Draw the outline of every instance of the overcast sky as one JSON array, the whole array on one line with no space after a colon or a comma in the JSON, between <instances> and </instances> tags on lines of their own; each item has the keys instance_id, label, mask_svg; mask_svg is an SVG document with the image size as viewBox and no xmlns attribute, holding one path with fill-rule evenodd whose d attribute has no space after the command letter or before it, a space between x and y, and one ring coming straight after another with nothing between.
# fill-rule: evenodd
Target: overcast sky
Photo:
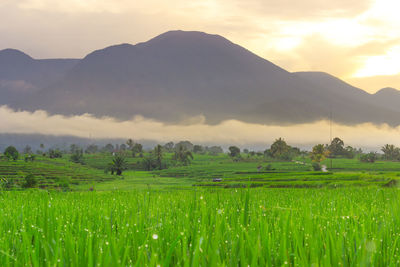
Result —
<instances>
[{"instance_id":1,"label":"overcast sky","mask_svg":"<svg viewBox=\"0 0 400 267\"><path fill-rule=\"evenodd\" d=\"M80 58L94 50L118 43L136 43L145 41L168 30L197 30L221 35L290 71L316 70L328 72L366 90L372 92L387 86L400 88L400 0L394 0L265 0L171 0L167 1L155 0L138 1L128 0L0 0L0 49L9 48L17 48L37 58L71 57Z\"/></svg>"}]
</instances>

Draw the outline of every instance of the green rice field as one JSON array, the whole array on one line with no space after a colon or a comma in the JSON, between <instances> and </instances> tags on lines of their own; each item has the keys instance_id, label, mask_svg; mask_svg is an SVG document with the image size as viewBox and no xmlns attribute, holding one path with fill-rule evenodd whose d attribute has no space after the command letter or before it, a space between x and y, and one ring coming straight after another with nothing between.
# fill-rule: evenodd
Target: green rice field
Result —
<instances>
[{"instance_id":1,"label":"green rice field","mask_svg":"<svg viewBox=\"0 0 400 267\"><path fill-rule=\"evenodd\" d=\"M0 161L0 178L15 181L15 190L0 190L0 266L400 266L400 191L397 183L400 178L400 162L378 161L372 164L362 163L355 159L333 159L331 169L329 160L322 163L329 167L327 172L312 171L311 162L303 157L291 162L268 161L262 158L246 159L235 163L226 155L213 156L197 155L190 166L171 166L165 170L145 171L140 167L140 158L129 158L128 169L120 176L103 173L111 157L111 155L85 155L85 165L70 162L67 157L52 159L40 156L34 162L14 161ZM26 174L33 174L40 181L34 189L21 189L20 184ZM220 182L214 182L213 178L220 178ZM68 182L68 190L63 187Z\"/></svg>"},{"instance_id":2,"label":"green rice field","mask_svg":"<svg viewBox=\"0 0 400 267\"><path fill-rule=\"evenodd\" d=\"M400 264L399 244L400 228L400 193L397 189L365 188L315 189L203 189L193 188L189 190L142 190L103 192L80 192L60 193L39 191L3 192L0 196L0 228L0 266L249 266L396 266Z\"/></svg>"}]
</instances>

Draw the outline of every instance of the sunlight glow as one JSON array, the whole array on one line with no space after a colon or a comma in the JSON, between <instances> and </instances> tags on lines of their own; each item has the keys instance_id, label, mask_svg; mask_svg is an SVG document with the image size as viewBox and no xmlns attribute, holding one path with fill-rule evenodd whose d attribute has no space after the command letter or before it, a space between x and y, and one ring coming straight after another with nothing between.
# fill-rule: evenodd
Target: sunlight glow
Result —
<instances>
[{"instance_id":1,"label":"sunlight glow","mask_svg":"<svg viewBox=\"0 0 400 267\"><path fill-rule=\"evenodd\" d=\"M377 56L366 57L364 66L354 74L354 77L368 77L380 75L393 75L400 74L400 46L396 46L388 51L386 54Z\"/></svg>"}]
</instances>

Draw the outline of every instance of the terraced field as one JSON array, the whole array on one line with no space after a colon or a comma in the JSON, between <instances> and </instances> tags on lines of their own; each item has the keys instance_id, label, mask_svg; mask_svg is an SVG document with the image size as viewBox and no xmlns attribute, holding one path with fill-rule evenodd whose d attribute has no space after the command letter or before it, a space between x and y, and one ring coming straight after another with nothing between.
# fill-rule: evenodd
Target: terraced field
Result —
<instances>
[{"instance_id":1,"label":"terraced field","mask_svg":"<svg viewBox=\"0 0 400 267\"><path fill-rule=\"evenodd\" d=\"M312 171L311 162L308 158L298 158L294 161L286 162L268 161L263 158L245 158L241 161L235 162L224 153L217 156L201 155L196 154L192 164L188 166L171 166L167 169L148 172L136 171L128 172L124 175L125 179L117 181L115 187L112 182L105 183L112 188L124 189L145 186L177 186L182 185L230 188L244 187L293 188L301 188L305 187L316 188L327 187L331 188L351 186L396 186L400 177L400 162L379 161L374 163L363 163L356 159L332 159L333 168L326 172L320 172ZM331 160L329 159L321 163L329 167ZM99 185L98 188L106 189L106 185ZM166 154L166 158L170 160L172 154ZM213 182L217 177L222 182ZM133 159L139 162L141 159Z\"/></svg>"},{"instance_id":2,"label":"terraced field","mask_svg":"<svg viewBox=\"0 0 400 267\"><path fill-rule=\"evenodd\" d=\"M313 188L355 186L396 186L400 177L400 162L379 161L372 164L360 162L356 159L329 159L322 163L328 166L328 172L318 172L312 171L311 162L308 158L299 158L290 162L284 162L268 161L261 157L257 158L248 158L244 157L242 161L235 162L225 154L215 156L195 154L191 166L174 166L171 153L167 153L163 156L169 165L168 169L144 172L141 164L142 158L134 158L127 154L126 158L128 171L125 171L122 177L105 174L104 170L112 160L112 153L97 153L84 156L85 165L76 164L69 161L67 156L60 159L51 159L39 156L35 162L14 161L0 161L0 178L11 179L20 185L27 174L32 174L40 180L38 184L40 188L59 187L68 184L73 189L87 190L91 186L104 190L140 188L150 186L157 187L204 186L228 188L233 187L257 187L280 188L292 187L296 188L309 187ZM221 182L213 182L214 179L221 179ZM331 161L333 168L329 169Z\"/></svg>"},{"instance_id":3,"label":"terraced field","mask_svg":"<svg viewBox=\"0 0 400 267\"><path fill-rule=\"evenodd\" d=\"M57 187L64 186L69 184L73 185L97 182L102 182L115 179L115 177L104 173L103 171L79 164L73 163L65 159L51 159L43 157L39 157L33 162L26 162L22 160L12 161L5 161L7 160L0 161L0 177L14 182L17 184L22 184L26 175L33 174L38 181L38 185L40 188Z\"/></svg>"}]
</instances>

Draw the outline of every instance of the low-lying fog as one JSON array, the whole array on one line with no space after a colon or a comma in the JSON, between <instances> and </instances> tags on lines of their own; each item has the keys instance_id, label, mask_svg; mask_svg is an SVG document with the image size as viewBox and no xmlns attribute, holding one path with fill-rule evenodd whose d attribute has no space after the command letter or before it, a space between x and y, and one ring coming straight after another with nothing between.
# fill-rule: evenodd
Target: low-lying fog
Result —
<instances>
[{"instance_id":1,"label":"low-lying fog","mask_svg":"<svg viewBox=\"0 0 400 267\"><path fill-rule=\"evenodd\" d=\"M133 138L137 140L153 140L163 143L170 141L189 140L194 143L228 145L235 144L241 146L252 145L270 145L273 140L281 136L290 144L308 148L317 143L328 143L330 138L330 123L326 121L320 121L312 123L285 126L254 124L235 120L224 121L217 125L208 125L200 118L194 118L189 124L175 125L167 124L138 116L126 121L119 121L113 118L97 118L90 115L70 116L50 115L44 111L29 112L12 110L6 106L0 106L0 133L36 134L55 135L68 135L80 137L105 138ZM386 143L400 145L400 127L393 128L386 125L374 125L368 123L350 126L332 123L332 137L337 136L344 140L346 145L364 148L378 149Z\"/></svg>"}]
</instances>

